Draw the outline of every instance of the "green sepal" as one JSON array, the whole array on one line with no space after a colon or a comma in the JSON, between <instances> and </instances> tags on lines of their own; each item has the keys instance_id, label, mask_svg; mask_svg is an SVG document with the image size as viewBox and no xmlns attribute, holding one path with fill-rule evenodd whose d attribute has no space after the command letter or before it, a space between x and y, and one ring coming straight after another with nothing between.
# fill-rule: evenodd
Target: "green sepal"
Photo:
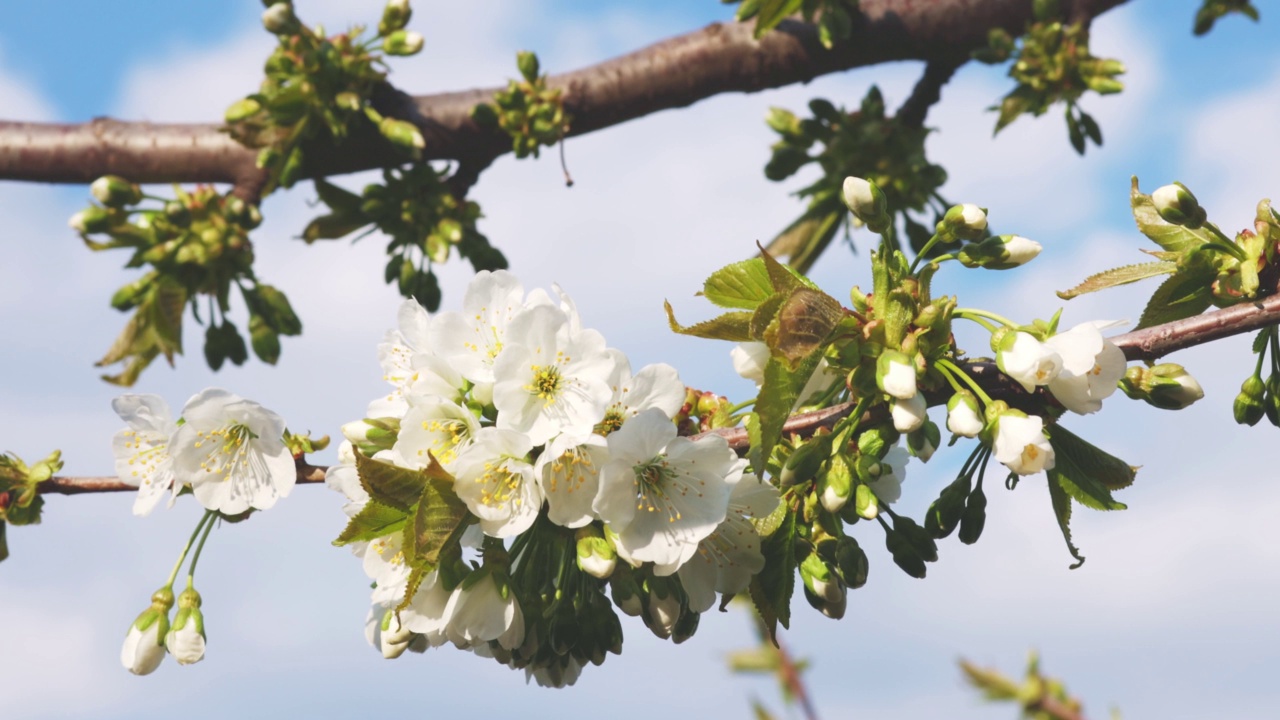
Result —
<instances>
[{"instance_id":1,"label":"green sepal","mask_svg":"<svg viewBox=\"0 0 1280 720\"><path fill-rule=\"evenodd\" d=\"M1167 222L1159 214L1150 195L1139 192L1137 176L1133 176L1131 183L1131 205L1134 218L1138 228L1142 233L1166 251L1184 253L1217 239L1207 228L1203 227L1194 230Z\"/></svg>"},{"instance_id":2,"label":"green sepal","mask_svg":"<svg viewBox=\"0 0 1280 720\"><path fill-rule=\"evenodd\" d=\"M1048 484L1053 510L1065 542L1070 553L1077 562L1071 565L1070 569L1076 569L1084 563L1085 558L1080 554L1078 549L1073 543L1069 526L1071 515L1071 500L1066 490L1057 482L1048 482Z\"/></svg>"},{"instance_id":3,"label":"green sepal","mask_svg":"<svg viewBox=\"0 0 1280 720\"><path fill-rule=\"evenodd\" d=\"M774 294L773 286L762 258L751 258L721 268L708 277L700 294L719 307L753 310Z\"/></svg>"},{"instance_id":4,"label":"green sepal","mask_svg":"<svg viewBox=\"0 0 1280 720\"><path fill-rule=\"evenodd\" d=\"M1065 291L1057 291L1057 296L1065 301L1084 294L1131 283L1164 274L1173 274L1177 269L1177 262L1155 261L1130 265L1114 268L1091 275L1073 288Z\"/></svg>"},{"instance_id":5,"label":"green sepal","mask_svg":"<svg viewBox=\"0 0 1280 720\"><path fill-rule=\"evenodd\" d=\"M347 526L332 544L336 546L343 546L353 542L368 541L401 531L408 519L408 513L370 499L357 515L352 517Z\"/></svg>"},{"instance_id":6,"label":"green sepal","mask_svg":"<svg viewBox=\"0 0 1280 720\"><path fill-rule=\"evenodd\" d=\"M681 326L674 317L673 310L669 302L663 301L671 330L676 333L709 339L719 339L740 342L745 342L753 339L751 331L752 313L744 311L729 312L713 319L701 322L691 326Z\"/></svg>"},{"instance_id":7,"label":"green sepal","mask_svg":"<svg viewBox=\"0 0 1280 720\"><path fill-rule=\"evenodd\" d=\"M778 623L789 629L790 603L794 588L797 565L795 544L797 520L796 512L787 506L784 518L778 529L761 543L761 550L765 560L764 568L752 579L749 589L750 596L771 640L776 644L776 632Z\"/></svg>"},{"instance_id":8,"label":"green sepal","mask_svg":"<svg viewBox=\"0 0 1280 720\"><path fill-rule=\"evenodd\" d=\"M427 470L420 471L403 468L381 461L370 458L355 448L356 466L361 485L373 500L408 514L413 512L413 507L424 495L431 476Z\"/></svg>"}]
</instances>

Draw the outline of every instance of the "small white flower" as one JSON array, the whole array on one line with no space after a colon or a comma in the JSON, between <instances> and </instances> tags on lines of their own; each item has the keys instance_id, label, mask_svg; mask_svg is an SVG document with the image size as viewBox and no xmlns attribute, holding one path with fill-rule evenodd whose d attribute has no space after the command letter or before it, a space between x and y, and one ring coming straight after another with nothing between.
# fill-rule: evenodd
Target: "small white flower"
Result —
<instances>
[{"instance_id":1,"label":"small white flower","mask_svg":"<svg viewBox=\"0 0 1280 720\"><path fill-rule=\"evenodd\" d=\"M994 457L1018 475L1029 475L1053 468L1055 463L1055 453L1043 431L1043 420L1038 416L1025 416L1019 413L1007 413L999 417L993 448Z\"/></svg>"},{"instance_id":2,"label":"small white flower","mask_svg":"<svg viewBox=\"0 0 1280 720\"><path fill-rule=\"evenodd\" d=\"M628 419L651 407L660 409L669 417L674 417L680 410L685 400L686 389L674 367L664 364L648 365L632 376L629 360L621 351L614 349L607 350L615 362L614 369L607 380L612 394L603 419L599 424L601 432L606 435L618 429Z\"/></svg>"},{"instance_id":3,"label":"small white flower","mask_svg":"<svg viewBox=\"0 0 1280 720\"><path fill-rule=\"evenodd\" d=\"M1113 322L1092 322L1079 325L1046 339L1045 346L1062 358L1062 369L1048 384L1050 392L1068 409L1079 414L1090 414L1102 408L1102 400L1114 393L1126 369L1126 360L1122 349L1101 335L1101 330L1121 324Z\"/></svg>"},{"instance_id":4,"label":"small white flower","mask_svg":"<svg viewBox=\"0 0 1280 720\"><path fill-rule=\"evenodd\" d=\"M122 482L138 487L138 494L133 507L133 514L143 516L149 514L167 491L171 491L175 500L179 489L175 484L172 459L168 449L169 440L177 428L166 402L156 395L140 395L126 394L112 400L112 408L129 427L116 433L113 439L116 472Z\"/></svg>"},{"instance_id":5,"label":"small white flower","mask_svg":"<svg viewBox=\"0 0 1280 720\"><path fill-rule=\"evenodd\" d=\"M1049 384L1061 371L1063 362L1058 353L1028 333L1022 332L1011 332L1005 336L997 353L997 364L1001 371L1015 380L1028 392L1032 392L1036 386Z\"/></svg>"},{"instance_id":6,"label":"small white flower","mask_svg":"<svg viewBox=\"0 0 1280 720\"><path fill-rule=\"evenodd\" d=\"M737 345L731 351L731 357L734 370L742 377L753 382L759 387L763 382L764 369L770 357L768 346L762 342L745 342Z\"/></svg>"},{"instance_id":7,"label":"small white flower","mask_svg":"<svg viewBox=\"0 0 1280 720\"><path fill-rule=\"evenodd\" d=\"M583 435L561 434L548 444L534 467L534 476L538 479L548 504L548 519L561 526L572 528L582 527L595 519L592 504L598 491L600 469L608 458L606 438L595 434Z\"/></svg>"},{"instance_id":8,"label":"small white flower","mask_svg":"<svg viewBox=\"0 0 1280 720\"><path fill-rule=\"evenodd\" d=\"M453 593L445 588L436 571L432 571L423 580L407 607L400 612L400 618L405 628L423 636L430 647L436 647L448 640L446 632L450 616L446 612Z\"/></svg>"},{"instance_id":9,"label":"small white flower","mask_svg":"<svg viewBox=\"0 0 1280 720\"><path fill-rule=\"evenodd\" d=\"M282 439L285 423L280 416L256 403L220 389L210 388L192 397L182 411L184 422L173 435L170 446L176 481L191 484L197 498L205 508L229 514L237 514L252 508L264 510L273 506L279 498L287 496L296 482L296 467L292 456Z\"/></svg>"},{"instance_id":10,"label":"small white flower","mask_svg":"<svg viewBox=\"0 0 1280 720\"><path fill-rule=\"evenodd\" d=\"M760 547L760 539L754 526L748 518L762 519L773 512L780 500L779 490L750 473L744 473L731 492L727 516L711 535L699 543L697 553L677 571L688 598L689 608L695 612L705 612L715 604L716 594L733 595L747 590L753 576L760 572L765 563ZM655 567L655 575L666 574Z\"/></svg>"},{"instance_id":11,"label":"small white flower","mask_svg":"<svg viewBox=\"0 0 1280 720\"><path fill-rule=\"evenodd\" d=\"M339 462L329 467L325 473L325 483L328 488L344 495L348 501L343 508L344 513L349 517L354 517L365 505L369 499L369 495L360 483L358 473L355 464L355 457L352 445L349 441L344 441L339 445L338 454Z\"/></svg>"},{"instance_id":12,"label":"small white flower","mask_svg":"<svg viewBox=\"0 0 1280 720\"><path fill-rule=\"evenodd\" d=\"M411 569L408 565L403 550L403 534L398 532L369 541L364 550L362 558L363 569L368 577L374 581L375 587L371 595L372 602L397 605L404 595Z\"/></svg>"},{"instance_id":13,"label":"small white flower","mask_svg":"<svg viewBox=\"0 0 1280 720\"><path fill-rule=\"evenodd\" d=\"M139 630L135 625L130 627L122 648L121 659L125 668L136 675L147 675L154 671L164 659L166 652L161 636L162 626L160 622L154 622L144 630Z\"/></svg>"},{"instance_id":14,"label":"small white flower","mask_svg":"<svg viewBox=\"0 0 1280 720\"><path fill-rule=\"evenodd\" d=\"M527 434L534 445L542 445L559 433L588 433L602 420L612 395L608 381L614 369L614 359L606 350L599 333L572 333L568 316L557 308L543 305L530 308L514 317L507 330L506 342L493 367L495 378L493 401L498 412L497 427Z\"/></svg>"},{"instance_id":15,"label":"small white flower","mask_svg":"<svg viewBox=\"0 0 1280 720\"><path fill-rule=\"evenodd\" d=\"M385 605L375 603L366 619L366 638L370 644L380 651L385 659L397 659L409 648L414 639L413 633L402 625L393 609Z\"/></svg>"},{"instance_id":16,"label":"small white flower","mask_svg":"<svg viewBox=\"0 0 1280 720\"><path fill-rule=\"evenodd\" d=\"M446 629L447 638L460 648L468 648L474 645L495 641L503 648L510 650L520 646L524 642L525 630L523 615L515 594L508 589L505 599L492 572L482 569L483 577L470 583L465 580L453 593L444 612L449 619Z\"/></svg>"},{"instance_id":17,"label":"small white flower","mask_svg":"<svg viewBox=\"0 0 1280 720\"><path fill-rule=\"evenodd\" d=\"M476 418L468 409L440 397L425 398L411 407L401 422L399 434L393 450L412 469L421 469L428 466L430 456L434 456L441 466L447 469L451 468L461 451L467 447L481 427Z\"/></svg>"},{"instance_id":18,"label":"small white flower","mask_svg":"<svg viewBox=\"0 0 1280 720\"><path fill-rule=\"evenodd\" d=\"M431 323L429 348L446 359L464 377L476 383L491 383L495 381L493 366L496 358L503 348L508 324L524 307L524 290L518 279L511 273L500 270L495 272L479 271L468 287L463 300L463 312L446 312L438 314Z\"/></svg>"},{"instance_id":19,"label":"small white flower","mask_svg":"<svg viewBox=\"0 0 1280 720\"><path fill-rule=\"evenodd\" d=\"M201 599L199 593L190 587L179 595L178 602L179 610L171 627L165 638L165 646L180 665L187 665L197 663L205 657L206 639L203 614L200 609Z\"/></svg>"},{"instance_id":20,"label":"small white flower","mask_svg":"<svg viewBox=\"0 0 1280 720\"><path fill-rule=\"evenodd\" d=\"M535 520L544 500L541 487L535 480L533 466L525 460L533 445L528 437L518 432L489 427L477 431L472 444L460 453L454 465L455 492L467 505L471 513L480 518L480 527L487 536L503 538L514 536L527 530Z\"/></svg>"},{"instance_id":21,"label":"small white flower","mask_svg":"<svg viewBox=\"0 0 1280 720\"><path fill-rule=\"evenodd\" d=\"M977 401L971 394L957 393L948 402L948 414L947 427L953 433L960 436L969 438L976 437L982 430L985 424L978 412Z\"/></svg>"},{"instance_id":22,"label":"small white flower","mask_svg":"<svg viewBox=\"0 0 1280 720\"><path fill-rule=\"evenodd\" d=\"M966 230L971 233L978 234L987 229L988 220L986 213L983 209L976 205L971 203L965 203L960 206L959 221L960 225Z\"/></svg>"},{"instance_id":23,"label":"small white flower","mask_svg":"<svg viewBox=\"0 0 1280 720\"><path fill-rule=\"evenodd\" d=\"M667 594L660 596L657 592L649 594L646 617L648 621L647 625L656 636L664 640L671 636L681 616L681 602L674 592L667 591Z\"/></svg>"},{"instance_id":24,"label":"small white flower","mask_svg":"<svg viewBox=\"0 0 1280 720\"><path fill-rule=\"evenodd\" d=\"M922 394L917 394L908 399L894 399L890 405L890 413L895 429L904 433L912 432L922 427L927 419L927 402Z\"/></svg>"},{"instance_id":25,"label":"small white flower","mask_svg":"<svg viewBox=\"0 0 1280 720\"><path fill-rule=\"evenodd\" d=\"M650 409L632 418L619 430L608 437L609 461L602 467L599 492L592 507L617 535L619 554L637 561L650 562L675 570L696 553L698 544L725 519L731 488L739 480L745 466L720 436L707 436L694 440L677 436L673 423L660 410Z\"/></svg>"}]
</instances>

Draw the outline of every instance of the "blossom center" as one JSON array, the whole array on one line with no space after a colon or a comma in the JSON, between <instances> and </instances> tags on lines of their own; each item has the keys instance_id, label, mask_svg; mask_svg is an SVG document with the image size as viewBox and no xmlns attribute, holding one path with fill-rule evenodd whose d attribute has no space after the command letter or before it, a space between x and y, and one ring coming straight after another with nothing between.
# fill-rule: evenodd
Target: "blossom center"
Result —
<instances>
[{"instance_id":1,"label":"blossom center","mask_svg":"<svg viewBox=\"0 0 1280 720\"><path fill-rule=\"evenodd\" d=\"M578 448L571 448L551 463L551 474L547 490L555 493L559 481L563 480L566 484L565 492L571 493L582 486L588 478L598 473L589 452L583 452Z\"/></svg>"},{"instance_id":2,"label":"blossom center","mask_svg":"<svg viewBox=\"0 0 1280 720\"><path fill-rule=\"evenodd\" d=\"M633 466L638 510L649 512L663 512L667 517L669 522L674 522L682 518L681 512L674 505L668 492L677 473L664 458L657 457Z\"/></svg>"},{"instance_id":3,"label":"blossom center","mask_svg":"<svg viewBox=\"0 0 1280 720\"><path fill-rule=\"evenodd\" d=\"M250 475L267 476L267 470L259 454L251 452L251 441L258 438L248 426L241 423L232 422L221 428L209 431L198 431L194 447L198 449L207 443L218 445L208 452L199 467L207 473L215 473L222 476L224 480L229 478L233 472L240 470L248 470Z\"/></svg>"},{"instance_id":4,"label":"blossom center","mask_svg":"<svg viewBox=\"0 0 1280 720\"><path fill-rule=\"evenodd\" d=\"M481 494L480 503L490 507L500 507L513 501L518 506L523 502L519 494L523 479L519 473L515 473L509 470L505 460L500 460L496 462L485 462L484 467L484 472L474 481L484 487Z\"/></svg>"},{"instance_id":5,"label":"blossom center","mask_svg":"<svg viewBox=\"0 0 1280 720\"><path fill-rule=\"evenodd\" d=\"M608 409L603 419L595 426L594 431L596 434L606 437L613 432L620 429L625 419L623 410L616 405Z\"/></svg>"},{"instance_id":6,"label":"blossom center","mask_svg":"<svg viewBox=\"0 0 1280 720\"><path fill-rule=\"evenodd\" d=\"M558 367L554 365L533 366L533 377L526 390L548 403L554 401L559 395L563 386L563 378Z\"/></svg>"}]
</instances>

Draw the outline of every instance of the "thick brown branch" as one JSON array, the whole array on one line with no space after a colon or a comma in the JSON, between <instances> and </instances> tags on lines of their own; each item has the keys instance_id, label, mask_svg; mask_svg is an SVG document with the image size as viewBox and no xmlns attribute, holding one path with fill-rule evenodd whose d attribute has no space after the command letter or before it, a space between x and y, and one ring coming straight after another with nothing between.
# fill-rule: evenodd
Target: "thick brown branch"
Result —
<instances>
[{"instance_id":1,"label":"thick brown branch","mask_svg":"<svg viewBox=\"0 0 1280 720\"><path fill-rule=\"evenodd\" d=\"M98 493L136 491L137 487L122 482L116 477L63 477L59 476L40 483L37 490L42 494L60 494L71 495L87 493ZM312 465L298 460L297 465L297 484L311 484L323 482L327 467Z\"/></svg>"},{"instance_id":2,"label":"thick brown branch","mask_svg":"<svg viewBox=\"0 0 1280 720\"><path fill-rule=\"evenodd\" d=\"M790 20L757 41L752 38L752 23L715 24L596 65L549 78L549 85L565 89L565 106L574 118L570 136L591 132L666 109L682 107L723 92L753 92L807 81L824 74L896 60L957 61L985 44L988 30L999 27L1018 34L1030 18L1031 4L1025 0L863 0L861 14L848 40L829 51L823 48L813 26ZM0 122L0 179L63 183L87 183L104 174L118 174L137 182L226 182L251 196L262 181L253 152L237 145L213 124L157 124L100 118L78 125ZM507 136L479 128L469 117L474 105L491 100L495 88L412 97L390 90L374 99L380 109L415 122L425 135L427 159L455 159L481 167L511 149ZM354 138L310 171L319 174L337 174L393 165L401 160L376 138ZM1095 17L1127 0L1075 0L1071 5L1073 16Z\"/></svg>"}]
</instances>

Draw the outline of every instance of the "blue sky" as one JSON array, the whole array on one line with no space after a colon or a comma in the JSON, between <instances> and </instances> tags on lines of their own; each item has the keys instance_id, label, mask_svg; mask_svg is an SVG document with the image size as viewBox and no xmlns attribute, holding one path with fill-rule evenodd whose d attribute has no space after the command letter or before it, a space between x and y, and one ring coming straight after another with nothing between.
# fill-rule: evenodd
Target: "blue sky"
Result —
<instances>
[{"instance_id":1,"label":"blue sky","mask_svg":"<svg viewBox=\"0 0 1280 720\"><path fill-rule=\"evenodd\" d=\"M1130 717L1264 717L1280 698L1275 686L1280 531L1271 520L1280 489L1263 453L1277 430L1231 426L1229 403L1251 363L1245 339L1174 356L1201 379L1209 397L1177 416L1114 398L1103 412L1070 427L1142 468L1124 513L1077 513L1076 538L1090 561L1072 572L1040 481L1030 479L1012 493L994 493L986 536L974 548L946 542L928 580L909 580L874 552L870 584L852 595L846 619L836 624L800 607L788 642L813 661L812 688L823 716L1003 718L1010 709L985 707L961 684L953 661L961 655L1016 671L1030 646L1086 700L1094 718L1115 703ZM728 676L723 655L753 642L745 617L705 616L697 636L678 648L652 639L639 623L625 623L626 650L564 692L525 687L522 676L448 648L387 663L363 643L368 587L357 561L327 543L342 526L339 497L307 486L269 513L215 533L200 571L211 644L204 663L133 679L118 666L119 643L199 515L192 503L136 520L127 497L53 498L43 526L10 531L13 557L0 568L0 616L11 618L0 660L13 717L207 717L429 711L448 713L748 717L748 695L773 696L767 682ZM962 69L930 116L930 155L951 173L945 196L986 205L998 227L1042 241L1046 252L1024 271L1002 274L947 272L939 280L964 303L1026 318L1050 316L1061 303L1051 293L1103 268L1142 260L1127 204L1128 177L1137 173L1147 190L1177 178L1192 187L1224 230L1245 226L1258 199L1276 194L1280 66L1271 7L1260 24L1230 18L1206 39L1190 36L1195 0L1135 0L1095 25L1097 51L1129 63L1126 93L1084 103L1102 124L1108 144L1081 160L1069 149L1060 115L1018 122L992 141L989 107L1009 88L1001 70L974 65ZM874 81L895 104L909 92L920 66L902 63L817 79L806 87L714 99L573 140L566 150L578 186L564 190L556 160L496 162L474 191L486 214L483 228L529 287L559 282L576 298L585 318L639 365L665 360L689 383L740 397L750 389L731 374L727 346L671 336L660 308L665 297L689 320L709 312L693 295L708 272L751 251L800 212L792 192L805 178L779 186L762 178L771 136L761 120L769 104L800 108L814 95L853 105ZM252 90L271 40L258 26L259 2L84 2L49 4L7 3L0 10L0 117L71 122L100 115L161 121L211 121L235 98ZM109 472L113 395L91 366L125 322L105 301L131 274L112 253L89 254L64 224L87 199L86 188L0 184L5 261L0 267L0 325L11 339L0 350L0 446L30 458L61 446L72 474ZM332 433L382 391L374 347L394 319L398 298L381 281L380 243L303 245L293 239L313 212L304 189L268 198L257 242L260 276L288 291L306 326L303 338L286 340L280 366L207 371L195 349L172 370L158 363L138 387L177 404L209 384L227 387L281 412L293 427ZM413 26L428 38L423 56L394 63L393 80L412 93L493 85L512 74L515 50L535 49L551 72L579 67L731 14L715 0L651 2L417 3ZM1063 322L1137 317L1149 285L1069 303ZM929 466L912 466L902 502L918 518L959 462L941 453ZM838 298L866 278L863 259L835 249L815 268L815 278ZM378 18L378 3L299 0L299 13L334 26ZM446 307L460 300L465 268L444 271Z\"/></svg>"}]
</instances>

